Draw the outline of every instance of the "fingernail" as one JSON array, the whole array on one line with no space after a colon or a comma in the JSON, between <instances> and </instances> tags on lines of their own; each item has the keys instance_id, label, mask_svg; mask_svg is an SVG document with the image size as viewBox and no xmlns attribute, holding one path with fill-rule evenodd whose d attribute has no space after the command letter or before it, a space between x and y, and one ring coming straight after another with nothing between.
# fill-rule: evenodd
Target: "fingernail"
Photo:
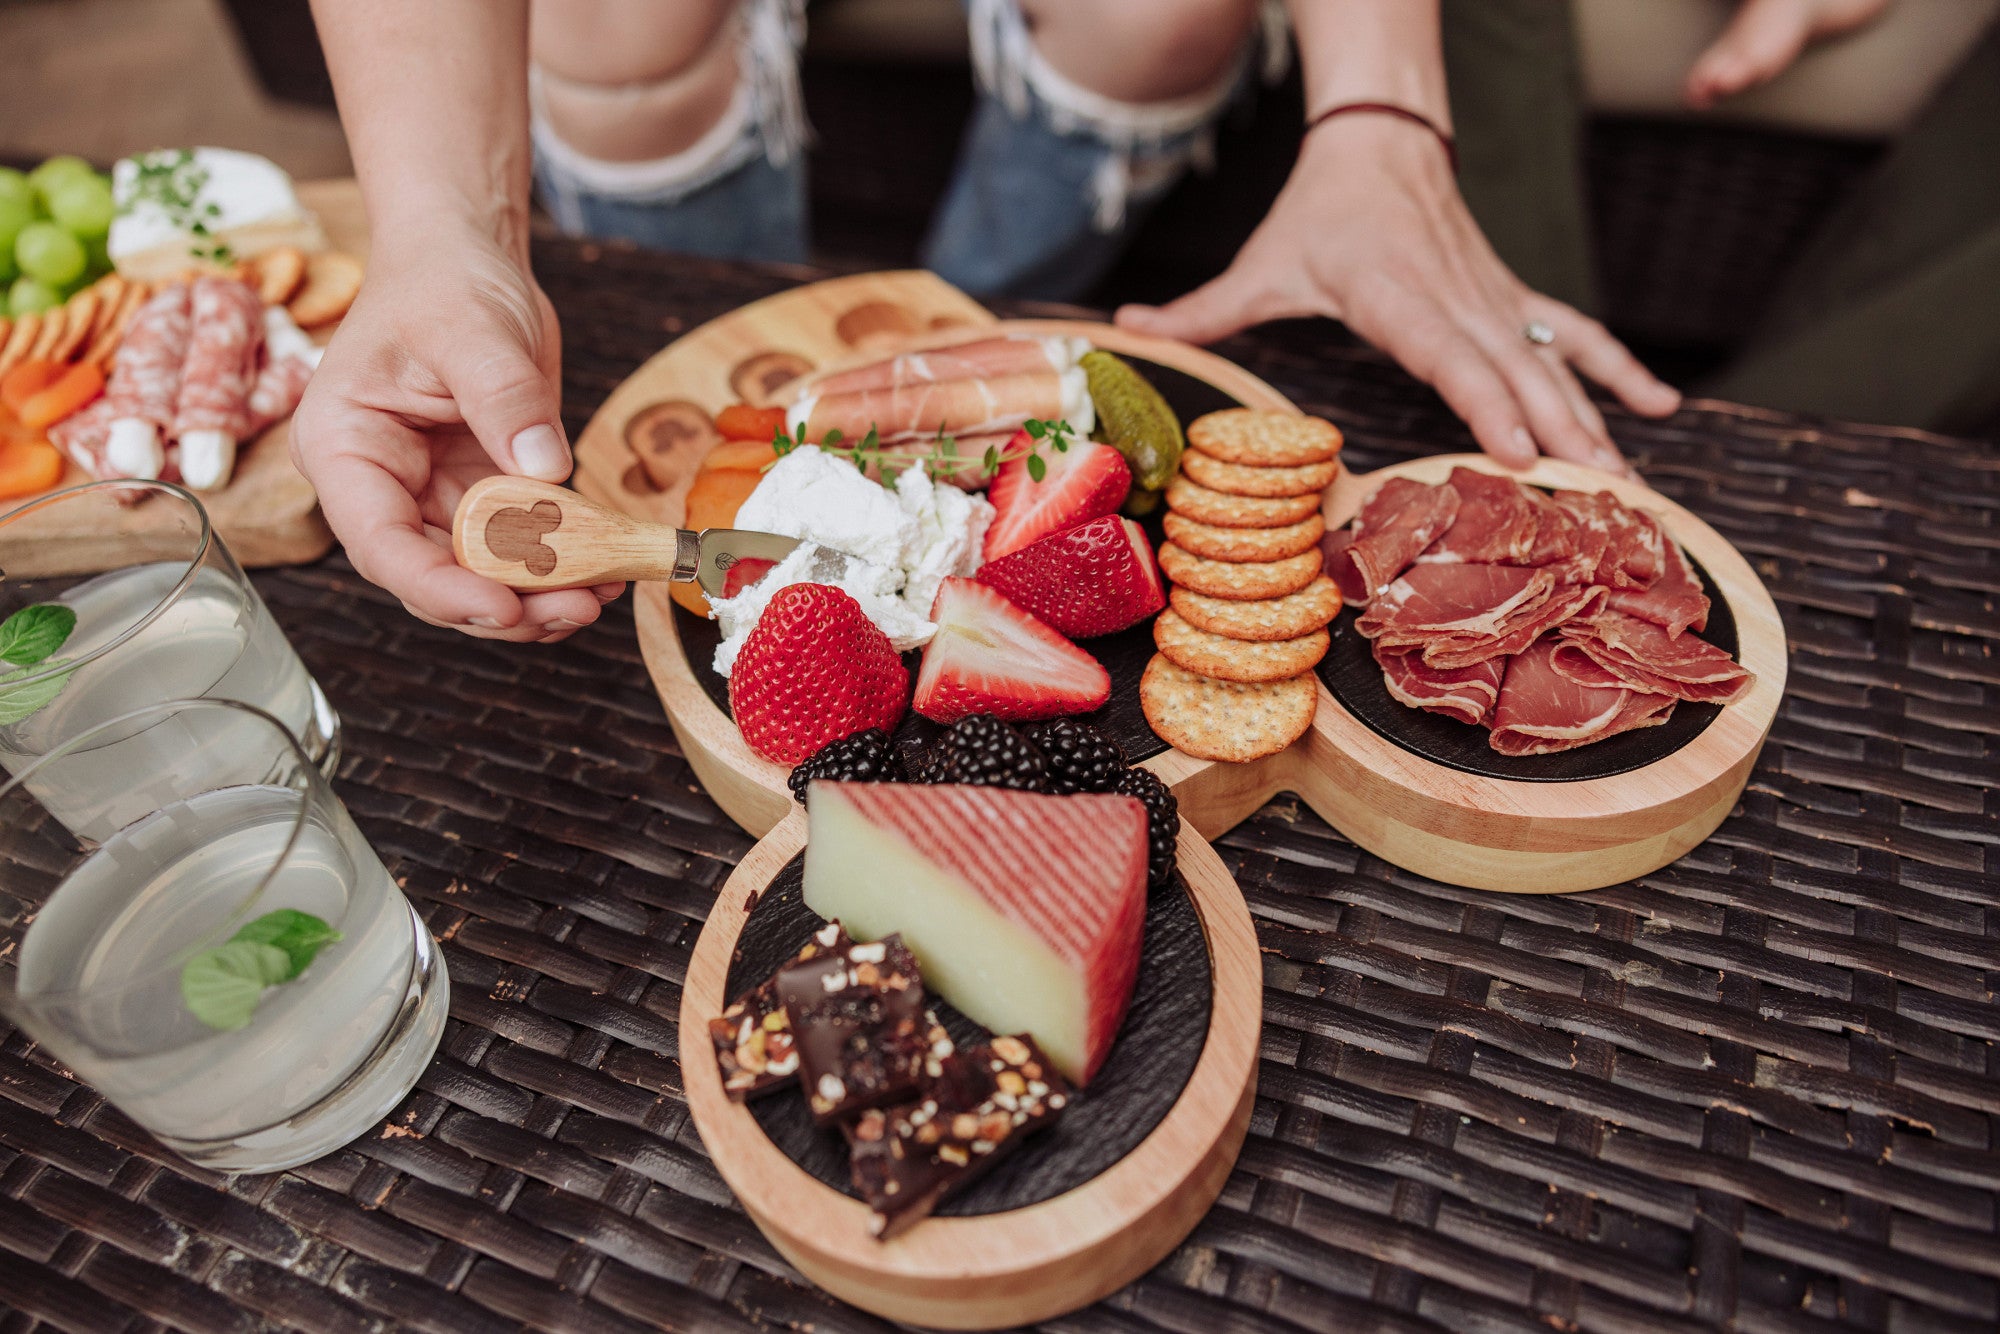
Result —
<instances>
[{"instance_id":1,"label":"fingernail","mask_svg":"<svg viewBox=\"0 0 2000 1334\"><path fill-rule=\"evenodd\" d=\"M511 446L517 467L527 476L548 481L561 481L569 473L569 459L561 438L553 427L547 424L539 424L525 429L514 436Z\"/></svg>"},{"instance_id":2,"label":"fingernail","mask_svg":"<svg viewBox=\"0 0 2000 1334\"><path fill-rule=\"evenodd\" d=\"M1533 436L1525 427L1516 426L1512 433L1512 440L1520 449L1525 457L1514 462L1511 466L1526 467L1531 463L1538 452Z\"/></svg>"},{"instance_id":3,"label":"fingernail","mask_svg":"<svg viewBox=\"0 0 2000 1334\"><path fill-rule=\"evenodd\" d=\"M583 623L576 622L563 618L554 618L543 627L548 634L571 632L583 628Z\"/></svg>"},{"instance_id":4,"label":"fingernail","mask_svg":"<svg viewBox=\"0 0 2000 1334\"><path fill-rule=\"evenodd\" d=\"M1614 449L1607 447L1598 447L1594 456L1598 466L1606 471L1623 472L1627 470L1627 465L1622 455Z\"/></svg>"},{"instance_id":5,"label":"fingernail","mask_svg":"<svg viewBox=\"0 0 2000 1334\"><path fill-rule=\"evenodd\" d=\"M487 617L469 617L467 623L471 626L488 629L498 629L502 628L497 620Z\"/></svg>"}]
</instances>

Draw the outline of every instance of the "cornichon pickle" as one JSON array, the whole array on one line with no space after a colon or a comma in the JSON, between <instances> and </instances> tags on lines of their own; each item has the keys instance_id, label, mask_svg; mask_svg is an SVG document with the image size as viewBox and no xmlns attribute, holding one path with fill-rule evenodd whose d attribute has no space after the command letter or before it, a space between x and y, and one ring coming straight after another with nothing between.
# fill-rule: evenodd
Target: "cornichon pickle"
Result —
<instances>
[{"instance_id":1,"label":"cornichon pickle","mask_svg":"<svg viewBox=\"0 0 2000 1334\"><path fill-rule=\"evenodd\" d=\"M1103 439L1121 451L1131 469L1135 488L1152 491L1162 490L1178 470L1184 446L1183 430L1173 409L1147 380L1128 364L1109 352L1094 350L1080 357Z\"/></svg>"}]
</instances>

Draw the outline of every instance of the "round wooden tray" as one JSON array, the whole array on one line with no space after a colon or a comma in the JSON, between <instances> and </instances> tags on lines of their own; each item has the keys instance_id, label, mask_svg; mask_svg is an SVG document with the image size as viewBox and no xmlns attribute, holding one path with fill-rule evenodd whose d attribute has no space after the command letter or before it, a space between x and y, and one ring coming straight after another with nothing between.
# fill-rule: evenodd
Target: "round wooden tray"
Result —
<instances>
[{"instance_id":1,"label":"round wooden tray","mask_svg":"<svg viewBox=\"0 0 2000 1334\"><path fill-rule=\"evenodd\" d=\"M1774 604L1743 557L1702 521L1642 484L1545 457L1519 478L1534 485L1608 491L1654 514L1701 565L1737 621L1741 660L1758 678L1754 688L1684 747L1656 763L1610 777L1569 782L1527 782L1456 772L1413 753L1361 723L1321 684L1314 726L1287 751L1250 764L1217 764L1167 749L1144 762L1175 790L1185 820L1214 839L1280 792L1294 791L1349 839L1404 868L1451 883L1515 893L1571 892L1618 883L1666 865L1706 837L1732 809L1774 719L1786 674L1784 631ZM754 303L693 331L654 357L614 392L578 441L578 488L602 502L660 522L679 522L696 465L715 439L708 415L730 402L776 398L799 379L899 349L960 339L976 328L1080 334L1107 348L1185 372L1247 405L1295 411L1271 386L1207 351L1092 323L1044 320L1002 322L933 275L915 271L861 275L806 286ZM697 678L675 628L673 602L655 583L636 592L641 651L686 757L709 793L743 828L762 836L792 811L783 768L755 755ZM1420 459L1359 477L1343 470L1324 500L1329 528L1347 522L1378 485L1392 475L1441 482L1455 466L1503 471L1483 454Z\"/></svg>"},{"instance_id":2,"label":"round wooden tray","mask_svg":"<svg viewBox=\"0 0 2000 1334\"><path fill-rule=\"evenodd\" d=\"M687 973L679 1019L684 1090L696 1127L723 1177L767 1238L801 1273L837 1297L888 1318L937 1328L994 1329L1047 1319L1098 1300L1147 1271L1184 1238L1220 1193L1245 1137L1253 1100L1261 1018L1262 964L1247 908L1232 877L1206 840L1184 826L1178 863L1209 948L1213 989L1208 1032L1190 1078L1164 1117L1128 1155L1080 1186L1035 1205L977 1216L928 1218L886 1243L869 1235L867 1206L818 1180L778 1148L746 1107L726 1098L707 1025L726 1006L729 967L756 897L806 844L806 816L797 807L755 846L725 884L700 934Z\"/></svg>"}]
</instances>

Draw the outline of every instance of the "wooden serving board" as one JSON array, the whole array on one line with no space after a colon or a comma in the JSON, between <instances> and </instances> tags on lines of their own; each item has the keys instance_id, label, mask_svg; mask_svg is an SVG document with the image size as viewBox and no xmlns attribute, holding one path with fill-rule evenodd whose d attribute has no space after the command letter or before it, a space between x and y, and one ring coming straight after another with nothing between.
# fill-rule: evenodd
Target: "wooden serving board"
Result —
<instances>
[{"instance_id":1,"label":"wooden serving board","mask_svg":"<svg viewBox=\"0 0 2000 1334\"><path fill-rule=\"evenodd\" d=\"M305 563L324 557L334 543L311 486L291 463L288 417L242 447L233 478L221 491L197 493L214 526L241 566L256 567ZM24 517L0 538L0 567L13 577L41 577L93 573L123 565L134 541L154 533L167 516L145 504L126 510L107 500L87 508L67 506L48 513ZM369 237L358 185L350 178L298 184L297 192L303 206L317 213L333 246L366 259ZM57 489L84 484L91 478L71 463ZM0 513L32 502L36 496L0 501Z\"/></svg>"},{"instance_id":2,"label":"wooden serving board","mask_svg":"<svg viewBox=\"0 0 2000 1334\"><path fill-rule=\"evenodd\" d=\"M1215 764L1166 747L1143 761L1175 790L1184 818L1205 837L1216 838L1282 791L1293 791L1351 840L1401 867L1458 885L1521 893L1573 892L1621 882L1670 863L1709 835L1733 807L1773 721L1787 671L1784 632L1773 601L1742 556L1703 521L1642 484L1545 457L1518 478L1532 485L1610 491L1623 502L1652 512L1701 566L1736 624L1740 660L1758 676L1754 689L1669 756L1623 773L1577 781L1527 781L1456 771L1404 748L1355 717L1321 681L1314 726L1287 751L1250 764ZM1210 352L1101 325L1067 321L1001 321L932 274L912 271L861 275L809 285L759 301L705 325L663 350L616 390L579 440L577 488L599 501L660 522L679 523L695 468L716 437L709 416L728 402L781 402L803 377L989 329L1081 334L1103 347L1183 372L1250 406L1296 411L1276 390ZM636 592L642 653L688 760L716 802L748 831L762 836L793 811L783 768L755 755L703 684L676 630L674 605L661 584ZM1395 475L1442 482L1455 466L1504 471L1484 454L1420 459L1357 477L1343 469L1323 501L1329 529L1348 522L1381 482Z\"/></svg>"},{"instance_id":3,"label":"wooden serving board","mask_svg":"<svg viewBox=\"0 0 2000 1334\"><path fill-rule=\"evenodd\" d=\"M1261 1021L1262 966L1254 932L1240 891L1212 847L1186 826L1179 841L1179 868L1207 943L1212 991L1208 1028L1191 1072L1166 1111L1128 1153L1064 1193L1020 1207L969 1216L931 1216L886 1243L869 1235L867 1206L814 1176L777 1146L750 1108L726 1098L707 1026L729 1001L729 972L757 900L805 846L807 817L796 808L750 851L724 885L700 935L688 968L679 1018L684 1089L693 1119L718 1169L767 1238L799 1271L837 1297L886 1317L936 1329L994 1329L1047 1319L1096 1301L1147 1271L1183 1239L1219 1195L1243 1142L1253 1104ZM1034 1166L1024 1155L996 1167L992 1179ZM1081 1100L1119 1095L1095 1084L1078 1095Z\"/></svg>"}]
</instances>

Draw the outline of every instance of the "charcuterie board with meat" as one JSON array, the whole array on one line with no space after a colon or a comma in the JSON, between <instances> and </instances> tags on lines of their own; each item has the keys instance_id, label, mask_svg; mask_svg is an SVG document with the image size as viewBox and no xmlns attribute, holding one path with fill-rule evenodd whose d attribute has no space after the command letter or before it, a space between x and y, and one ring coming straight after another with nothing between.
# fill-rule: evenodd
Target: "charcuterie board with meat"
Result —
<instances>
[{"instance_id":1,"label":"charcuterie board with meat","mask_svg":"<svg viewBox=\"0 0 2000 1334\"><path fill-rule=\"evenodd\" d=\"M95 400L46 428L54 490L109 476L157 476L195 488L216 529L244 566L303 563L324 555L334 543L312 489L290 460L289 414L338 315L352 299L369 243L358 186L351 179L291 184L274 166L250 155L205 149L149 154L118 166L119 210L110 244L119 268L49 310L18 316L0 354L0 370L11 379L61 367L35 360L46 349L72 348L76 371L93 374ZM76 575L110 568L167 518L143 503L126 509L107 497L93 510L71 504L21 516L0 546L0 563L14 576ZM202 209L205 243L161 215L167 209ZM0 499L0 511L36 499L31 492ZM224 237L236 238L242 253L227 251ZM241 230L226 226L241 212ZM77 338L50 337L66 328Z\"/></svg>"},{"instance_id":2,"label":"charcuterie board with meat","mask_svg":"<svg viewBox=\"0 0 2000 1334\"><path fill-rule=\"evenodd\" d=\"M999 321L930 274L890 272L816 283L752 304L685 335L613 393L579 440L579 489L611 506L660 522L706 526L718 492L740 488L720 514L731 517L775 462L767 446L721 438L730 414L756 409L796 434L903 413L914 423L938 401L965 415L966 379L984 375L984 406L1040 357L1031 344L1083 339L1136 367L1190 430L1186 465L1164 491L1167 512L1138 520L1173 588L1158 622L1080 638L1106 683L1101 703L1064 705L1169 784L1193 827L1214 838L1279 791L1295 791L1347 836L1403 867L1458 884L1515 892L1564 892L1616 883L1666 864L1708 835L1733 804L1774 717L1786 673L1783 625L1754 571L1713 529L1640 483L1547 458L1519 476L1480 456L1437 457L1357 476L1338 464L1338 433L1311 419L1217 409L1292 410L1273 389L1209 352L1076 321ZM654 583L638 589L642 651L688 758L710 793L741 825L761 835L790 812L789 769L749 744L731 705L729 622L696 613L706 605ZM920 701L895 727L892 748L923 747L953 714L923 705L928 672L909 654ZM1345 589L1357 558L1382 577L1373 597ZM989 540L981 583L1016 593ZM1378 490L1377 528L1357 544L1355 519ZM748 502L761 523L787 518ZM996 631L968 613L973 634Z\"/></svg>"}]
</instances>

